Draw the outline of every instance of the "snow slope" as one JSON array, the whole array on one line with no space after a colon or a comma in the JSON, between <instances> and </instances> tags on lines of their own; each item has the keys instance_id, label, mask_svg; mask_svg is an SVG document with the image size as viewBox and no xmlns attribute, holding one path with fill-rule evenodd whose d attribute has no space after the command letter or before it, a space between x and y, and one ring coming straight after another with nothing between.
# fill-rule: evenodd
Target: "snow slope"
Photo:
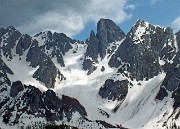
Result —
<instances>
[{"instance_id":1,"label":"snow slope","mask_svg":"<svg viewBox=\"0 0 180 129\"><path fill-rule=\"evenodd\" d=\"M141 128L145 129L150 128L162 128L163 123L171 114L173 110L172 105L173 100L172 100L170 95L162 101L155 100L155 98L158 93L161 84L165 76L165 73L162 73L147 81L146 80L142 81L135 81L137 80L131 81L130 79L126 78L120 74L115 74L117 71L117 69L108 67L108 63L109 59L109 54L101 61L99 57L98 64L96 64L97 68L93 73L87 76L87 71L84 71L81 64L83 63L84 54L86 51L86 44L74 44L73 48L78 48L77 53L73 53L73 49L66 53L64 57L64 61L66 65L65 67L61 67L54 59L54 62L56 65L66 77L66 80L60 83L61 84L56 83L54 90L60 96L64 94L76 98L84 106L88 114L88 119L93 120L103 120L110 123L114 125L118 125L122 124L124 127L133 128ZM108 78L115 80L121 80L128 79L133 85L128 87L128 93L123 103L117 101L111 101L106 99L102 99L98 94L100 88ZM115 114L113 111L113 109L120 103L122 104ZM99 111L103 111L109 114L109 118L105 115L104 115ZM102 66L104 65L105 71L101 71ZM118 45L123 41L115 43Z\"/></svg>"}]
</instances>

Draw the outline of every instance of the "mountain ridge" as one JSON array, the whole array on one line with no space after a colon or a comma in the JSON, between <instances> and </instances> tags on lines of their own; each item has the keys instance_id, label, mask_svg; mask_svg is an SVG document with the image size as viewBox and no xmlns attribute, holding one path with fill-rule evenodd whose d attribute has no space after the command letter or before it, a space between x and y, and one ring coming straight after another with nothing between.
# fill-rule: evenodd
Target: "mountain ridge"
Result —
<instances>
[{"instance_id":1,"label":"mountain ridge","mask_svg":"<svg viewBox=\"0 0 180 129\"><path fill-rule=\"evenodd\" d=\"M180 82L179 84L180 77L179 72L180 56L179 52L180 44L180 32L174 34L172 29L168 27L155 26L143 20L138 20L126 35L112 20L106 19L101 19L97 24L97 35L91 30L90 38L83 43L68 37L62 33L53 33L49 31L41 32L32 37L26 34L22 34L12 26L0 29L0 82L1 86L0 93L2 97L0 101L0 109L2 124L6 129L9 126L19 127L17 126L26 126L38 120L47 123L53 123L60 124L64 123L81 128L108 128L102 121L106 122L110 126L118 127L120 125L130 128L173 128L172 126L179 126L180 120L179 114L180 110L179 94ZM26 119L33 118L30 120Z\"/></svg>"}]
</instances>

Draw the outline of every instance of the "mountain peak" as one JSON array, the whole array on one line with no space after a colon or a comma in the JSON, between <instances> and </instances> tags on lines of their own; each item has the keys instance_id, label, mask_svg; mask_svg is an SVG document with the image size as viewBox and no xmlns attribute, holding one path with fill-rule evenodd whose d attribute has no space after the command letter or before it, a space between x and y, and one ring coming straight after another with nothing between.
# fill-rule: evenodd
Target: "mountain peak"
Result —
<instances>
[{"instance_id":1,"label":"mountain peak","mask_svg":"<svg viewBox=\"0 0 180 129\"><path fill-rule=\"evenodd\" d=\"M139 27L150 28L152 29L146 29L149 30L149 31L157 28L164 29L165 30L167 28L169 29L171 27L165 27L159 25L155 25L148 22L144 20L138 19L135 23L132 28L138 29L137 28Z\"/></svg>"},{"instance_id":2,"label":"mountain peak","mask_svg":"<svg viewBox=\"0 0 180 129\"><path fill-rule=\"evenodd\" d=\"M148 25L151 24L146 21L141 19L138 19L135 23L134 25Z\"/></svg>"},{"instance_id":3,"label":"mountain peak","mask_svg":"<svg viewBox=\"0 0 180 129\"><path fill-rule=\"evenodd\" d=\"M13 26L8 26L6 30L9 31L16 31L15 27Z\"/></svg>"},{"instance_id":4,"label":"mountain peak","mask_svg":"<svg viewBox=\"0 0 180 129\"><path fill-rule=\"evenodd\" d=\"M109 42L113 42L117 40L117 41L120 40L121 40L121 38L125 36L125 34L120 28L120 27L115 24L112 20L108 19L101 18L98 22L97 25L97 38L100 39L105 36L106 39L103 40L107 40Z\"/></svg>"},{"instance_id":5,"label":"mountain peak","mask_svg":"<svg viewBox=\"0 0 180 129\"><path fill-rule=\"evenodd\" d=\"M96 36L94 31L92 29L90 35L90 40L91 38Z\"/></svg>"},{"instance_id":6,"label":"mountain peak","mask_svg":"<svg viewBox=\"0 0 180 129\"><path fill-rule=\"evenodd\" d=\"M8 26L7 29L16 30L14 26Z\"/></svg>"},{"instance_id":7,"label":"mountain peak","mask_svg":"<svg viewBox=\"0 0 180 129\"><path fill-rule=\"evenodd\" d=\"M97 38L99 39L100 49L101 47L100 54L101 58L104 58L106 54L105 49L107 48L108 44L113 42L122 40L125 36L125 33L121 30L119 26L116 25L113 21L109 19L105 19L101 18L99 22L97 24Z\"/></svg>"},{"instance_id":8,"label":"mountain peak","mask_svg":"<svg viewBox=\"0 0 180 129\"><path fill-rule=\"evenodd\" d=\"M52 32L50 31L44 31L39 33L38 33L33 36L36 37L37 37L41 35L48 36L48 35L52 35Z\"/></svg>"},{"instance_id":9,"label":"mountain peak","mask_svg":"<svg viewBox=\"0 0 180 129\"><path fill-rule=\"evenodd\" d=\"M97 25L97 34L98 38L102 38L100 36L102 35L100 34L104 32L103 31L109 32L109 36L112 34L116 34L114 33L118 34L118 37L120 33L121 35L121 37L125 35L125 34L120 28L120 27L115 24L112 20L108 19L101 18L98 22ZM112 42L114 41L109 41ZM111 40L113 40L112 38Z\"/></svg>"},{"instance_id":10,"label":"mountain peak","mask_svg":"<svg viewBox=\"0 0 180 129\"><path fill-rule=\"evenodd\" d=\"M112 20L103 18L99 18L101 19L97 22L100 24L113 23L114 23Z\"/></svg>"},{"instance_id":11,"label":"mountain peak","mask_svg":"<svg viewBox=\"0 0 180 129\"><path fill-rule=\"evenodd\" d=\"M141 33L145 31L147 27L148 29L149 25L152 25L144 20L140 20L138 19L133 26L131 30L132 31L138 33L139 33L140 30Z\"/></svg>"},{"instance_id":12,"label":"mountain peak","mask_svg":"<svg viewBox=\"0 0 180 129\"><path fill-rule=\"evenodd\" d=\"M135 44L140 43L145 43L143 42L148 41L148 39L150 40L151 38L155 38L153 37L160 35L158 34L162 34L162 36L166 34L174 35L173 34L173 30L169 27L163 27L158 25L154 25L145 21L146 20L137 20L129 32L128 32L127 36L132 39L133 39L133 40Z\"/></svg>"}]
</instances>

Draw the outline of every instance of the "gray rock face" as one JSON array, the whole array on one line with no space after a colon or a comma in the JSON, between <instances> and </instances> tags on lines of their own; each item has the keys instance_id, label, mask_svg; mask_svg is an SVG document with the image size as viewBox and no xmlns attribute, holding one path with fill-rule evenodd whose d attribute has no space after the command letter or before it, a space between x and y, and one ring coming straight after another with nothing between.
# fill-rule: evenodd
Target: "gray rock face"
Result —
<instances>
[{"instance_id":1,"label":"gray rock face","mask_svg":"<svg viewBox=\"0 0 180 129\"><path fill-rule=\"evenodd\" d=\"M97 34L95 35L94 31L91 31L90 38L89 38L87 50L85 55L85 59L83 64L83 68L84 70L88 70L88 75L92 73L96 68L93 64L98 62L99 61L97 59L99 54L102 60L106 55L107 51L107 49L108 45L113 42L122 40L125 36L125 34L112 20L106 19L100 19L100 20L97 25Z\"/></svg>"},{"instance_id":2,"label":"gray rock face","mask_svg":"<svg viewBox=\"0 0 180 129\"><path fill-rule=\"evenodd\" d=\"M178 64L174 65L175 64L170 65L165 78L163 82L162 81L162 86L164 86L167 88L165 89L169 91L173 91L178 87L180 87L180 66L179 68L180 61ZM180 54L178 54L179 56L178 61L180 58Z\"/></svg>"},{"instance_id":3,"label":"gray rock face","mask_svg":"<svg viewBox=\"0 0 180 129\"><path fill-rule=\"evenodd\" d=\"M88 57L92 58L92 60L96 62L97 63L98 63L98 59L97 61L99 50L98 52L99 45L99 41L96 36L93 30L92 32L91 30L90 37L87 49L86 54L86 56L90 56Z\"/></svg>"},{"instance_id":4,"label":"gray rock face","mask_svg":"<svg viewBox=\"0 0 180 129\"><path fill-rule=\"evenodd\" d=\"M76 99L68 97L68 96L63 95L61 99L57 97L54 91L50 90L46 91L43 95L44 100L44 104L47 108L48 112L47 115L48 115L47 117L48 121L60 120L58 119L62 120L64 116L63 114L65 114L65 118L66 116L68 120L71 120L73 113L77 112L83 117L87 116L87 114L83 106L81 106L81 105ZM57 115L53 114L54 113L49 112L50 110L54 110L55 111Z\"/></svg>"},{"instance_id":5,"label":"gray rock face","mask_svg":"<svg viewBox=\"0 0 180 129\"><path fill-rule=\"evenodd\" d=\"M104 58L106 54L106 50L108 45L113 42L122 40L125 36L125 34L112 20L108 19L100 19L100 20L97 25L97 37L99 40L99 49L100 57L103 59Z\"/></svg>"},{"instance_id":6,"label":"gray rock face","mask_svg":"<svg viewBox=\"0 0 180 129\"><path fill-rule=\"evenodd\" d=\"M3 39L2 38L2 37L6 32L7 31L3 28L0 28L0 46ZM0 50L0 54L1 56L1 52Z\"/></svg>"},{"instance_id":7,"label":"gray rock face","mask_svg":"<svg viewBox=\"0 0 180 129\"><path fill-rule=\"evenodd\" d=\"M163 92L162 86L163 88L164 86L166 90L173 92L173 96L171 97L173 97L175 101L174 106L174 108L178 108L176 107L180 106L179 99L179 95L180 91L179 93L180 85L180 51L178 51L174 59L173 58L173 62L172 64L168 64L165 68L166 72L166 76L162 83L161 88L159 92L159 94ZM180 38L179 40L180 34L180 32L179 32L175 35L177 35L177 42L179 48L180 42ZM164 99L165 95L164 97L161 98Z\"/></svg>"},{"instance_id":8,"label":"gray rock face","mask_svg":"<svg viewBox=\"0 0 180 129\"><path fill-rule=\"evenodd\" d=\"M14 28L15 27L9 26L6 30L2 29L1 28L1 32L2 30L1 35L3 34L7 34L2 37L1 36L1 40L3 40L3 45L2 47L3 55L7 57L6 58L12 59L12 55L11 50L16 44L15 43L19 38L21 35L21 33ZM3 37L5 36L8 38Z\"/></svg>"},{"instance_id":9,"label":"gray rock face","mask_svg":"<svg viewBox=\"0 0 180 129\"><path fill-rule=\"evenodd\" d=\"M160 87L159 93L157 94L156 99L161 100L165 99L163 98L166 97L168 96L168 94L165 88L164 87Z\"/></svg>"},{"instance_id":10,"label":"gray rock face","mask_svg":"<svg viewBox=\"0 0 180 129\"><path fill-rule=\"evenodd\" d=\"M176 109L180 107L180 98L179 100L180 96L180 84L179 87L173 92L172 97L174 98L174 102L173 107Z\"/></svg>"},{"instance_id":11,"label":"gray rock face","mask_svg":"<svg viewBox=\"0 0 180 129\"><path fill-rule=\"evenodd\" d=\"M178 44L178 48L180 51L180 31L179 31L174 35L176 35L176 39Z\"/></svg>"},{"instance_id":12,"label":"gray rock face","mask_svg":"<svg viewBox=\"0 0 180 129\"><path fill-rule=\"evenodd\" d=\"M162 67L160 65L159 61L160 59L166 61L164 62L169 62L173 57L176 53L176 51L173 32L171 28L161 28L157 26L154 26L144 21L138 20L127 35L125 40L124 41L120 46L116 52L111 58L109 62L110 67L120 68L119 72L120 71L128 71L131 75L131 77L136 79L137 80L143 80L143 78L149 79L157 75L162 71Z\"/></svg>"},{"instance_id":13,"label":"gray rock face","mask_svg":"<svg viewBox=\"0 0 180 129\"><path fill-rule=\"evenodd\" d=\"M125 99L126 96L128 92L128 82L127 80L117 81L116 81L109 79L105 81L105 83L100 89L98 94L104 99L113 100L113 101L116 100L120 101L124 99Z\"/></svg>"},{"instance_id":14,"label":"gray rock face","mask_svg":"<svg viewBox=\"0 0 180 129\"><path fill-rule=\"evenodd\" d=\"M20 57L24 52L26 50L30 47L32 40L31 42L31 37L29 35L25 34L26 35L21 36L17 44L16 49L16 54L19 54Z\"/></svg>"},{"instance_id":15,"label":"gray rock face","mask_svg":"<svg viewBox=\"0 0 180 129\"><path fill-rule=\"evenodd\" d=\"M10 94L11 97L16 97L18 93L24 90L23 84L19 81L15 82L13 82L11 87Z\"/></svg>"},{"instance_id":16,"label":"gray rock face","mask_svg":"<svg viewBox=\"0 0 180 129\"><path fill-rule=\"evenodd\" d=\"M87 116L87 114L84 107L79 103L79 101L74 98L72 98L68 96L63 95L61 100L62 100L63 105L61 110L60 111L60 112L64 112L66 116L67 116L70 121L72 117L72 113L77 112L83 117Z\"/></svg>"},{"instance_id":17,"label":"gray rock face","mask_svg":"<svg viewBox=\"0 0 180 129\"><path fill-rule=\"evenodd\" d=\"M13 74L12 70L9 68L8 67L0 57L0 70L4 72L5 73Z\"/></svg>"},{"instance_id":18,"label":"gray rock face","mask_svg":"<svg viewBox=\"0 0 180 129\"><path fill-rule=\"evenodd\" d=\"M41 50L47 54L50 58L56 58L58 63L63 67L65 66L63 58L63 54L64 56L66 51L67 53L71 48L72 50L72 47L70 43L73 43L77 41L73 40L65 35L66 34L60 33L52 33L49 31L47 32L42 32L38 34L37 34L33 37L40 37L42 39L46 38L45 39L45 45L44 43L41 47ZM50 52L47 52L48 51Z\"/></svg>"},{"instance_id":19,"label":"gray rock face","mask_svg":"<svg viewBox=\"0 0 180 129\"><path fill-rule=\"evenodd\" d=\"M3 34L4 35L6 32L7 31L3 28L0 28L0 36L1 38Z\"/></svg>"},{"instance_id":20,"label":"gray rock face","mask_svg":"<svg viewBox=\"0 0 180 129\"><path fill-rule=\"evenodd\" d=\"M55 79L57 75L57 71L58 71L56 67L49 57L44 53L41 50L38 45L37 41L34 41L31 46L27 54L27 56L26 61L30 62L30 66L34 67L35 69L38 65L39 67L35 72L33 75L33 77L42 82L49 88L53 88L54 87Z\"/></svg>"},{"instance_id":21,"label":"gray rock face","mask_svg":"<svg viewBox=\"0 0 180 129\"><path fill-rule=\"evenodd\" d=\"M7 78L7 73L12 75L13 73L10 68L7 67L7 66L1 58L0 59L0 84L1 88L4 84L8 85L12 84L11 83L8 77Z\"/></svg>"},{"instance_id":22,"label":"gray rock face","mask_svg":"<svg viewBox=\"0 0 180 129\"><path fill-rule=\"evenodd\" d=\"M9 100L9 96L8 98L9 94L9 90L11 83L11 82L7 75L8 74L12 75L13 73L10 68L8 68L6 64L5 64L1 58L0 59L0 97L1 95L0 100L0 110Z\"/></svg>"},{"instance_id":23,"label":"gray rock face","mask_svg":"<svg viewBox=\"0 0 180 129\"><path fill-rule=\"evenodd\" d=\"M63 120L61 119L66 118L70 121L72 117L73 113L77 112L82 116L80 117L84 118L88 115L87 114L84 108L76 99L68 97L63 95L61 99L56 95L54 91L50 90L46 90L48 91L42 93L39 89L34 87L34 86L29 85L29 86L24 85L19 81L15 82L14 82L11 88L11 97L8 101L12 101L10 102L14 104L13 105L6 103L5 109L1 109L1 117L2 115L4 123L14 124L18 123L20 119L19 119L24 112L28 115L32 115L35 117L40 118L38 117L44 118L48 121L52 122L56 120ZM16 115L12 116L12 114L15 108L16 108ZM13 122L10 117L15 117L14 121Z\"/></svg>"},{"instance_id":24,"label":"gray rock face","mask_svg":"<svg viewBox=\"0 0 180 129\"><path fill-rule=\"evenodd\" d=\"M91 59L87 59L85 60L84 60L83 64L83 68L84 70L88 70L87 75L89 75L98 68L95 66L94 65L93 61Z\"/></svg>"},{"instance_id":25,"label":"gray rock face","mask_svg":"<svg viewBox=\"0 0 180 129\"><path fill-rule=\"evenodd\" d=\"M94 61L96 63L98 63L97 57L98 59L98 55L99 51L98 53L99 42L95 35L94 31L91 31L89 42L86 53L86 55L85 59L83 63L83 68L84 70L88 70L88 75L92 73L96 68L97 67L93 65Z\"/></svg>"},{"instance_id":26,"label":"gray rock face","mask_svg":"<svg viewBox=\"0 0 180 129\"><path fill-rule=\"evenodd\" d=\"M25 92L21 94L22 97L18 98L21 99L24 106L24 108L30 109L30 112L27 111L28 114L32 114L33 115L37 112L43 109L44 105L43 104L42 97L42 93L39 89L34 87L35 86L28 85L30 86L25 86L24 84L25 90L24 88ZM41 115L40 114L42 115L42 112L41 112L37 114Z\"/></svg>"},{"instance_id":27,"label":"gray rock face","mask_svg":"<svg viewBox=\"0 0 180 129\"><path fill-rule=\"evenodd\" d=\"M48 106L46 107L50 110L55 110L57 112L59 108L63 106L63 102L62 104L60 100L56 95L55 92L51 90L47 90L43 95L44 96L43 100L44 98L44 104Z\"/></svg>"},{"instance_id":28,"label":"gray rock face","mask_svg":"<svg viewBox=\"0 0 180 129\"><path fill-rule=\"evenodd\" d=\"M23 35L13 27L11 26L10 26L6 28L8 29L1 28L0 31L0 39L2 44L2 48L0 48L0 53L1 51L3 55L0 56L5 56L7 59L7 61L11 61L13 57L19 57L19 59L20 61L23 56L23 58L25 57L27 62L30 62L30 66L31 66L34 68L39 67L35 72L33 75L33 77L37 79L38 81L42 82L49 88L55 87L54 86L56 76L57 78L58 72L56 71L58 71L54 64L51 60L49 56L44 53L43 53L42 49L38 46L38 42L32 39L29 35L25 34ZM61 36L54 36L54 38L57 37L60 37L56 39L59 40L62 38L62 42L65 42L67 37L63 39L63 37L65 37L66 36L62 34ZM66 50L68 49L67 45L65 45L63 50L67 51ZM60 78L63 78L63 76L61 73ZM49 31L48 35L52 34ZM53 35L57 35L56 33ZM61 43L61 44L62 45L64 43ZM54 43L50 44L53 45L53 44ZM69 41L68 39L67 42ZM15 49L15 53L14 51Z\"/></svg>"},{"instance_id":29,"label":"gray rock face","mask_svg":"<svg viewBox=\"0 0 180 129\"><path fill-rule=\"evenodd\" d=\"M165 67L166 76L163 81L160 88L159 92L156 97L156 99L163 100L164 98L164 97L168 96L168 91L173 92L172 97L173 99L174 97L174 103L173 105L174 109L178 109L176 108L180 107L180 98L179 100L180 96L180 51L178 51L175 56L171 64L166 63L164 69ZM178 48L179 50L180 46L180 31L174 35L176 35L176 37Z\"/></svg>"}]
</instances>

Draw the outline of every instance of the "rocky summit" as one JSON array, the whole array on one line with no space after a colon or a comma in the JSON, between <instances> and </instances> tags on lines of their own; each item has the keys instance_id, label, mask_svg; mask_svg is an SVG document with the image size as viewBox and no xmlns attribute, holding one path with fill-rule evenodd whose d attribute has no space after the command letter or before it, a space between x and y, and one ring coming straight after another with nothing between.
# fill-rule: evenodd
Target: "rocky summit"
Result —
<instances>
[{"instance_id":1,"label":"rocky summit","mask_svg":"<svg viewBox=\"0 0 180 129\"><path fill-rule=\"evenodd\" d=\"M34 36L23 34L12 26L5 28L0 28L0 128L4 129L13 128L44 128L48 125L67 125L74 127L85 129L112 128L124 128L133 129L137 128L146 129L173 129L180 128L180 35L180 31L176 33L169 27L164 27L153 25L143 20L137 20L128 33L126 34L111 20L102 18L97 24L97 34L92 30L88 39L84 42L72 39L64 34L48 31L38 33Z\"/></svg>"}]
</instances>

